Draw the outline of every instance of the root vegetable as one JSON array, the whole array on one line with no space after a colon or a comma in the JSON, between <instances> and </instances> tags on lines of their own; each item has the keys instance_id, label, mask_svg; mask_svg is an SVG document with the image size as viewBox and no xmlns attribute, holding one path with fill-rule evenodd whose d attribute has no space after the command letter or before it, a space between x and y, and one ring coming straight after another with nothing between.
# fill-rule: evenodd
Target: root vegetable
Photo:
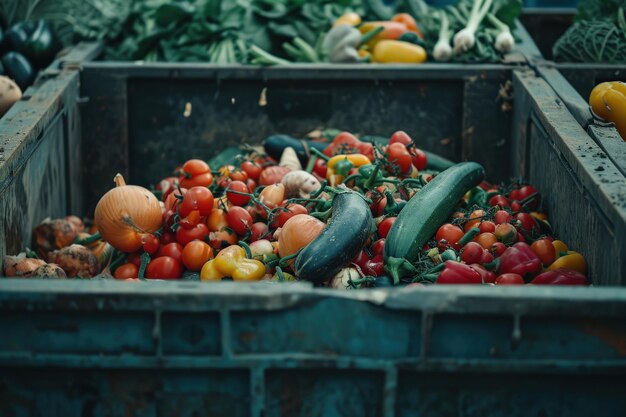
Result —
<instances>
[{"instance_id":1,"label":"root vegetable","mask_svg":"<svg viewBox=\"0 0 626 417\"><path fill-rule=\"evenodd\" d=\"M104 240L118 250L129 253L139 250L142 246L145 235L154 233L160 228L162 220L162 212L158 199L148 190L142 187L130 185L126 185L121 174L117 174L115 178L116 187L106 193L97 204L95 212L95 223Z\"/></svg>"},{"instance_id":2,"label":"root vegetable","mask_svg":"<svg viewBox=\"0 0 626 417\"><path fill-rule=\"evenodd\" d=\"M302 166L298 157L295 151L292 147L286 147L283 151L280 160L279 165L285 167L289 168L291 170L302 170Z\"/></svg>"},{"instance_id":3,"label":"root vegetable","mask_svg":"<svg viewBox=\"0 0 626 417\"><path fill-rule=\"evenodd\" d=\"M359 288L361 284L353 284L352 281L357 281L360 277L358 271L354 268L343 268L334 276L328 282L328 287L336 289L341 289L345 290L348 289Z\"/></svg>"},{"instance_id":4,"label":"root vegetable","mask_svg":"<svg viewBox=\"0 0 626 417\"><path fill-rule=\"evenodd\" d=\"M3 260L4 268L4 275L7 277L25 278L33 276L33 272L37 270L40 267L46 265L46 262L40 259L28 258L22 253L16 256L5 256Z\"/></svg>"},{"instance_id":5,"label":"root vegetable","mask_svg":"<svg viewBox=\"0 0 626 417\"><path fill-rule=\"evenodd\" d=\"M68 278L65 272L60 266L53 263L49 263L41 266L31 273L33 277L42 278L57 278L61 279Z\"/></svg>"},{"instance_id":6,"label":"root vegetable","mask_svg":"<svg viewBox=\"0 0 626 417\"><path fill-rule=\"evenodd\" d=\"M309 198L312 192L320 189L321 185L319 181L311 174L305 171L299 170L288 172L282 179L281 183L285 185L286 197L290 198L294 197Z\"/></svg>"},{"instance_id":7,"label":"root vegetable","mask_svg":"<svg viewBox=\"0 0 626 417\"><path fill-rule=\"evenodd\" d=\"M485 16L489 11L494 0L474 0L469 19L465 28L455 34L453 40L455 53L463 53L473 48L475 44L475 34L483 20Z\"/></svg>"},{"instance_id":8,"label":"root vegetable","mask_svg":"<svg viewBox=\"0 0 626 417\"><path fill-rule=\"evenodd\" d=\"M5 76L0 76L0 117L7 113L10 108L18 101L22 98L22 92L18 85L14 81L9 78Z\"/></svg>"},{"instance_id":9,"label":"root vegetable","mask_svg":"<svg viewBox=\"0 0 626 417\"><path fill-rule=\"evenodd\" d=\"M95 255L85 247L81 245L73 244L73 245L51 252L48 256L48 262L57 264L64 270L68 277L90 278L97 275L100 270L99 264Z\"/></svg>"},{"instance_id":10,"label":"root vegetable","mask_svg":"<svg viewBox=\"0 0 626 417\"><path fill-rule=\"evenodd\" d=\"M45 258L49 252L69 246L84 229L84 224L75 216L68 216L61 219L46 219L37 226L33 231L33 242L34 248L40 257Z\"/></svg>"}]
</instances>

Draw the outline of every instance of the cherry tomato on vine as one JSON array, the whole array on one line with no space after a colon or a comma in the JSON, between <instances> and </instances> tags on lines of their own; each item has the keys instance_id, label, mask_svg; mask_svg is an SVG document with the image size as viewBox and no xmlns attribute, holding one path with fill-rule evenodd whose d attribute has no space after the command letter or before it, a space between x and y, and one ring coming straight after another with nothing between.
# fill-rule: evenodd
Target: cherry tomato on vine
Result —
<instances>
[{"instance_id":1,"label":"cherry tomato on vine","mask_svg":"<svg viewBox=\"0 0 626 417\"><path fill-rule=\"evenodd\" d=\"M252 217L249 212L245 209L241 207L236 206L229 209L227 213L227 217L228 227L236 233L241 236L245 235L248 230L253 223Z\"/></svg>"},{"instance_id":2,"label":"cherry tomato on vine","mask_svg":"<svg viewBox=\"0 0 626 417\"><path fill-rule=\"evenodd\" d=\"M138 278L139 266L134 263L129 262L121 265L115 270L114 277L118 279Z\"/></svg>"},{"instance_id":3,"label":"cherry tomato on vine","mask_svg":"<svg viewBox=\"0 0 626 417\"><path fill-rule=\"evenodd\" d=\"M180 188L182 189L177 189L171 192L166 199L164 203L166 211L170 210L175 211L176 208L180 203L188 191L189 190L185 188Z\"/></svg>"},{"instance_id":4,"label":"cherry tomato on vine","mask_svg":"<svg viewBox=\"0 0 626 417\"><path fill-rule=\"evenodd\" d=\"M490 221L484 221L480 223L479 228L480 232L483 233L491 233L495 232L495 228L496 226L494 222Z\"/></svg>"},{"instance_id":5,"label":"cherry tomato on vine","mask_svg":"<svg viewBox=\"0 0 626 417\"><path fill-rule=\"evenodd\" d=\"M391 137L389 143L390 144L396 143L400 143L406 146L412 143L413 141L409 135L406 132L402 131L396 131Z\"/></svg>"},{"instance_id":6,"label":"cherry tomato on vine","mask_svg":"<svg viewBox=\"0 0 626 417\"><path fill-rule=\"evenodd\" d=\"M161 244L164 245L168 244L176 241L175 233L169 230L162 232L162 234L160 240Z\"/></svg>"},{"instance_id":7,"label":"cherry tomato on vine","mask_svg":"<svg viewBox=\"0 0 626 417\"><path fill-rule=\"evenodd\" d=\"M151 260L147 267L145 274L146 278L157 279L179 279L182 273L182 267L179 261L169 256L164 256Z\"/></svg>"},{"instance_id":8,"label":"cherry tomato on vine","mask_svg":"<svg viewBox=\"0 0 626 417\"><path fill-rule=\"evenodd\" d=\"M491 248L493 244L497 242L497 238L495 234L488 232L484 232L486 233L481 233L477 236L474 238L474 242L478 243L482 248L487 249Z\"/></svg>"},{"instance_id":9,"label":"cherry tomato on vine","mask_svg":"<svg viewBox=\"0 0 626 417\"><path fill-rule=\"evenodd\" d=\"M238 238L234 231L227 227L217 232L211 232L209 236L209 243L211 247L217 250L222 249L238 242Z\"/></svg>"},{"instance_id":10,"label":"cherry tomato on vine","mask_svg":"<svg viewBox=\"0 0 626 417\"><path fill-rule=\"evenodd\" d=\"M250 196L241 194L238 193L249 193L248 186L244 182L237 180L230 182L227 188L226 194L229 202L236 206L243 206L247 204L250 200Z\"/></svg>"},{"instance_id":11,"label":"cherry tomato on vine","mask_svg":"<svg viewBox=\"0 0 626 417\"><path fill-rule=\"evenodd\" d=\"M436 234L436 238L437 242L443 240L447 241L450 245L456 249L460 249L458 241L463 237L464 233L459 226L448 223L441 226L438 230Z\"/></svg>"},{"instance_id":12,"label":"cherry tomato on vine","mask_svg":"<svg viewBox=\"0 0 626 417\"><path fill-rule=\"evenodd\" d=\"M178 182L178 178L174 177L166 177L157 184L155 188L163 193L161 199L164 203L170 193L174 191L177 187Z\"/></svg>"},{"instance_id":13,"label":"cherry tomato on vine","mask_svg":"<svg viewBox=\"0 0 626 417\"><path fill-rule=\"evenodd\" d=\"M213 257L213 250L207 243L198 240L194 240L185 245L182 254L182 262L186 268L192 271L200 271L202 267L207 261Z\"/></svg>"},{"instance_id":14,"label":"cherry tomato on vine","mask_svg":"<svg viewBox=\"0 0 626 417\"><path fill-rule=\"evenodd\" d=\"M249 242L251 243L256 241L262 238L268 233L269 229L266 223L261 222L257 222L252 224L251 228L251 234L249 238Z\"/></svg>"},{"instance_id":15,"label":"cherry tomato on vine","mask_svg":"<svg viewBox=\"0 0 626 417\"><path fill-rule=\"evenodd\" d=\"M495 257L499 257L506 249L507 248L505 244L501 242L495 242L489 249L491 252Z\"/></svg>"},{"instance_id":16,"label":"cherry tomato on vine","mask_svg":"<svg viewBox=\"0 0 626 417\"><path fill-rule=\"evenodd\" d=\"M479 263L483 255L484 249L485 248L476 242L469 242L462 247L460 254L461 260L466 263L469 264Z\"/></svg>"},{"instance_id":17,"label":"cherry tomato on vine","mask_svg":"<svg viewBox=\"0 0 626 417\"><path fill-rule=\"evenodd\" d=\"M209 230L205 223L198 223L196 226L190 229L187 229L183 227L179 227L176 232L176 238L177 242L184 246L190 242L195 239L201 240L205 240L209 234Z\"/></svg>"},{"instance_id":18,"label":"cherry tomato on vine","mask_svg":"<svg viewBox=\"0 0 626 417\"><path fill-rule=\"evenodd\" d=\"M410 153L412 157L412 164L420 171L425 169L427 165L427 157L425 153L421 150L415 147L410 148Z\"/></svg>"},{"instance_id":19,"label":"cherry tomato on vine","mask_svg":"<svg viewBox=\"0 0 626 417\"><path fill-rule=\"evenodd\" d=\"M498 206L502 208L510 206L509 205L509 200L505 197L504 196L499 194L494 196L489 199L489 204L491 207Z\"/></svg>"},{"instance_id":20,"label":"cherry tomato on vine","mask_svg":"<svg viewBox=\"0 0 626 417\"><path fill-rule=\"evenodd\" d=\"M234 181L239 181L245 183L248 179L248 175L245 171L236 169L229 173L229 178Z\"/></svg>"},{"instance_id":21,"label":"cherry tomato on vine","mask_svg":"<svg viewBox=\"0 0 626 417\"><path fill-rule=\"evenodd\" d=\"M277 223L277 227L282 227L288 219L298 214L308 214L308 210L303 206L299 204L291 203L284 208L288 211L279 210L275 218Z\"/></svg>"},{"instance_id":22,"label":"cherry tomato on vine","mask_svg":"<svg viewBox=\"0 0 626 417\"><path fill-rule=\"evenodd\" d=\"M406 146L400 143L393 143L388 146L387 151L388 156L387 160L400 169L400 173L405 174L410 173L412 164L412 159L411 155L407 149Z\"/></svg>"},{"instance_id":23,"label":"cherry tomato on vine","mask_svg":"<svg viewBox=\"0 0 626 417\"><path fill-rule=\"evenodd\" d=\"M144 252L145 252L151 255L155 254L159 249L161 245L159 240L156 236L152 235L147 235L144 237L143 248Z\"/></svg>"},{"instance_id":24,"label":"cherry tomato on vine","mask_svg":"<svg viewBox=\"0 0 626 417\"><path fill-rule=\"evenodd\" d=\"M198 210L194 210L186 217L179 220L179 223L180 227L187 229L192 229L197 226L197 224L203 221L204 221L204 219L200 214Z\"/></svg>"},{"instance_id":25,"label":"cherry tomato on vine","mask_svg":"<svg viewBox=\"0 0 626 417\"><path fill-rule=\"evenodd\" d=\"M173 242L162 246L156 254L156 258L164 256L168 256L173 258L180 262L182 261L182 257L183 245L177 242Z\"/></svg>"},{"instance_id":26,"label":"cherry tomato on vine","mask_svg":"<svg viewBox=\"0 0 626 417\"><path fill-rule=\"evenodd\" d=\"M246 161L241 164L240 168L247 173L249 179L251 179L255 181L258 181L263 168L259 165L253 162L249 161Z\"/></svg>"},{"instance_id":27,"label":"cherry tomato on vine","mask_svg":"<svg viewBox=\"0 0 626 417\"><path fill-rule=\"evenodd\" d=\"M212 193L208 188L199 186L194 186L185 193L182 201L179 207L179 213L181 217L186 217L193 211L198 211L201 217L210 215L214 204L214 198Z\"/></svg>"},{"instance_id":28,"label":"cherry tomato on vine","mask_svg":"<svg viewBox=\"0 0 626 417\"><path fill-rule=\"evenodd\" d=\"M179 177L180 186L184 188L190 188L194 186L200 186L209 187L213 182L213 177L210 171L209 165L204 161L197 159L192 159L184 163L181 169L181 174Z\"/></svg>"},{"instance_id":29,"label":"cherry tomato on vine","mask_svg":"<svg viewBox=\"0 0 626 417\"><path fill-rule=\"evenodd\" d=\"M313 171L315 173L321 177L326 179L327 173L327 166L326 161L320 158L318 158L314 164Z\"/></svg>"},{"instance_id":30,"label":"cherry tomato on vine","mask_svg":"<svg viewBox=\"0 0 626 417\"><path fill-rule=\"evenodd\" d=\"M393 224L396 220L396 217L386 217L378 226L378 236L381 238L386 238Z\"/></svg>"},{"instance_id":31,"label":"cherry tomato on vine","mask_svg":"<svg viewBox=\"0 0 626 417\"><path fill-rule=\"evenodd\" d=\"M496 225L510 222L512 219L512 217L510 213L504 210L498 210L494 215L494 222Z\"/></svg>"}]
</instances>

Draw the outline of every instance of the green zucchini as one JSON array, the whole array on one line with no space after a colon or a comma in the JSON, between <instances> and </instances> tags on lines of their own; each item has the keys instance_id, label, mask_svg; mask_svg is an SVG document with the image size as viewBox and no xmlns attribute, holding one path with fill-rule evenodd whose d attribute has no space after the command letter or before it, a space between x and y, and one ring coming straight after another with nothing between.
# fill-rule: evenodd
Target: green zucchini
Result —
<instances>
[{"instance_id":1,"label":"green zucchini","mask_svg":"<svg viewBox=\"0 0 626 417\"><path fill-rule=\"evenodd\" d=\"M332 203L332 216L328 224L317 238L303 249L296 259L295 264L295 274L301 280L306 280L318 283L328 280L338 273L348 262L354 258L363 247L372 232L373 224L373 218L369 207L362 196L353 192L345 192L335 196Z\"/></svg>"},{"instance_id":2,"label":"green zucchini","mask_svg":"<svg viewBox=\"0 0 626 417\"><path fill-rule=\"evenodd\" d=\"M473 162L464 162L455 165L439 174L412 198L408 202L393 224L385 242L384 255L386 267L397 284L400 273L398 267L407 267L405 260L411 263L417 260L424 246L437 230L450 216L454 211L460 199L471 189L479 184L484 179L484 168L480 164Z\"/></svg>"}]
</instances>

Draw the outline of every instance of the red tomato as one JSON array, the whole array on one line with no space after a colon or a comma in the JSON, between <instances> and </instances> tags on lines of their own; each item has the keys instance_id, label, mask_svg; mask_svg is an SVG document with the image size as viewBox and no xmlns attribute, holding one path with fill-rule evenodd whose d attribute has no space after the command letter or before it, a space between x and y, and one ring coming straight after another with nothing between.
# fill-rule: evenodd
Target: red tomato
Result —
<instances>
[{"instance_id":1,"label":"red tomato","mask_svg":"<svg viewBox=\"0 0 626 417\"><path fill-rule=\"evenodd\" d=\"M234 181L239 181L244 183L248 180L248 176L246 172L242 170L238 170L236 169L229 172L229 178Z\"/></svg>"},{"instance_id":2,"label":"red tomato","mask_svg":"<svg viewBox=\"0 0 626 417\"><path fill-rule=\"evenodd\" d=\"M179 279L182 273L182 268L180 262L173 258L168 256L164 256L152 260L148 265L146 269L146 278L157 279Z\"/></svg>"},{"instance_id":3,"label":"red tomato","mask_svg":"<svg viewBox=\"0 0 626 417\"><path fill-rule=\"evenodd\" d=\"M505 244L501 242L497 242L493 244L492 245L489 249L494 255L495 257L499 257L506 249L507 248Z\"/></svg>"},{"instance_id":4,"label":"red tomato","mask_svg":"<svg viewBox=\"0 0 626 417\"><path fill-rule=\"evenodd\" d=\"M180 227L187 229L192 229L197 226L198 223L206 221L204 219L197 210L194 210L186 217L182 219L179 221Z\"/></svg>"},{"instance_id":5,"label":"red tomato","mask_svg":"<svg viewBox=\"0 0 626 417\"><path fill-rule=\"evenodd\" d=\"M412 159L411 155L403 144L399 143L393 143L388 146L387 151L388 156L387 159L395 166L399 168L400 173L405 174L410 173L412 164Z\"/></svg>"},{"instance_id":6,"label":"red tomato","mask_svg":"<svg viewBox=\"0 0 626 417\"><path fill-rule=\"evenodd\" d=\"M167 230L162 233L160 240L161 244L164 245L171 243L176 241L176 237L174 232Z\"/></svg>"},{"instance_id":7,"label":"red tomato","mask_svg":"<svg viewBox=\"0 0 626 417\"><path fill-rule=\"evenodd\" d=\"M249 161L246 161L241 164L241 169L247 173L248 178L254 180L255 182L259 180L260 175L262 171L262 167L259 165L253 162Z\"/></svg>"},{"instance_id":8,"label":"red tomato","mask_svg":"<svg viewBox=\"0 0 626 417\"><path fill-rule=\"evenodd\" d=\"M303 205L291 203L284 208L289 211L280 210L275 218L277 223L277 227L282 227L288 219L298 214L308 214L308 211Z\"/></svg>"},{"instance_id":9,"label":"red tomato","mask_svg":"<svg viewBox=\"0 0 626 417\"><path fill-rule=\"evenodd\" d=\"M193 177L210 171L209 165L205 162L201 160L197 159L193 159L186 161L183 165L181 169L181 174Z\"/></svg>"},{"instance_id":10,"label":"red tomato","mask_svg":"<svg viewBox=\"0 0 626 417\"><path fill-rule=\"evenodd\" d=\"M417 148L413 147L410 149L410 153L412 157L412 164L420 171L426 168L427 164L427 157L425 153L421 150Z\"/></svg>"},{"instance_id":11,"label":"red tomato","mask_svg":"<svg viewBox=\"0 0 626 417\"><path fill-rule=\"evenodd\" d=\"M487 233L482 233L475 237L474 241L479 244L482 248L487 249L491 248L492 245L497 242L497 238L495 234L493 233L485 232Z\"/></svg>"},{"instance_id":12,"label":"red tomato","mask_svg":"<svg viewBox=\"0 0 626 417\"><path fill-rule=\"evenodd\" d=\"M551 241L547 239L539 239L532 243L530 247L533 252L538 256L544 266L547 266L553 263L556 258L556 251Z\"/></svg>"},{"instance_id":13,"label":"red tomato","mask_svg":"<svg viewBox=\"0 0 626 417\"><path fill-rule=\"evenodd\" d=\"M466 222L463 228L465 232L468 232L470 229L478 227L481 221L477 219L475 220L471 220L468 222Z\"/></svg>"},{"instance_id":14,"label":"red tomato","mask_svg":"<svg viewBox=\"0 0 626 417\"><path fill-rule=\"evenodd\" d=\"M480 264L486 264L491 263L494 259L494 257L492 253L485 249L483 252L480 260Z\"/></svg>"},{"instance_id":15,"label":"red tomato","mask_svg":"<svg viewBox=\"0 0 626 417\"><path fill-rule=\"evenodd\" d=\"M496 282L495 280L496 285L523 285L526 283L525 282L521 275L514 273L506 273L497 277Z\"/></svg>"},{"instance_id":16,"label":"red tomato","mask_svg":"<svg viewBox=\"0 0 626 417\"><path fill-rule=\"evenodd\" d=\"M505 244L512 244L516 242L518 233L516 228L512 225L508 223L501 223L496 226L495 235L497 239Z\"/></svg>"},{"instance_id":17,"label":"red tomato","mask_svg":"<svg viewBox=\"0 0 626 417\"><path fill-rule=\"evenodd\" d=\"M392 226L396 219L396 217L386 217L378 226L378 236L381 238L386 238Z\"/></svg>"},{"instance_id":18,"label":"red tomato","mask_svg":"<svg viewBox=\"0 0 626 417\"><path fill-rule=\"evenodd\" d=\"M517 241L520 242L526 242L526 240L522 234L518 232L517 235Z\"/></svg>"},{"instance_id":19,"label":"red tomato","mask_svg":"<svg viewBox=\"0 0 626 417\"><path fill-rule=\"evenodd\" d=\"M249 195L238 194L241 193L249 193L249 190L247 186L244 182L237 180L230 182L227 188L226 195L230 203L236 206L244 206L251 200Z\"/></svg>"},{"instance_id":20,"label":"red tomato","mask_svg":"<svg viewBox=\"0 0 626 417\"><path fill-rule=\"evenodd\" d=\"M370 248L373 255L376 255L383 254L385 242L385 238L381 238L374 242Z\"/></svg>"},{"instance_id":21,"label":"red tomato","mask_svg":"<svg viewBox=\"0 0 626 417\"><path fill-rule=\"evenodd\" d=\"M521 200L521 194L519 189L513 189L509 194L509 199L512 200L517 200L517 201Z\"/></svg>"},{"instance_id":22,"label":"red tomato","mask_svg":"<svg viewBox=\"0 0 626 417\"><path fill-rule=\"evenodd\" d=\"M141 254L139 253L132 253L128 255L127 258L128 263L131 263L137 266L138 268L141 264Z\"/></svg>"},{"instance_id":23,"label":"red tomato","mask_svg":"<svg viewBox=\"0 0 626 417\"><path fill-rule=\"evenodd\" d=\"M179 243L173 242L162 246L157 253L156 258L164 256L171 257L182 263L182 258L183 246Z\"/></svg>"},{"instance_id":24,"label":"red tomato","mask_svg":"<svg viewBox=\"0 0 626 417\"><path fill-rule=\"evenodd\" d=\"M248 230L253 223L252 217L248 211L244 208L235 206L229 209L227 213L227 222L229 227L236 233L241 236L245 235Z\"/></svg>"},{"instance_id":25,"label":"red tomato","mask_svg":"<svg viewBox=\"0 0 626 417\"><path fill-rule=\"evenodd\" d=\"M507 207L509 206L509 202L507 198L502 195L495 195L489 199L489 204L491 207L498 206L502 208Z\"/></svg>"},{"instance_id":26,"label":"red tomato","mask_svg":"<svg viewBox=\"0 0 626 417\"><path fill-rule=\"evenodd\" d=\"M462 261L468 264L479 263L482 257L484 250L483 246L476 242L469 242L461 249L460 256Z\"/></svg>"},{"instance_id":27,"label":"red tomato","mask_svg":"<svg viewBox=\"0 0 626 417\"><path fill-rule=\"evenodd\" d=\"M315 163L313 168L313 172L323 178L326 178L327 174L327 166L326 161L321 158L318 158Z\"/></svg>"},{"instance_id":28,"label":"red tomato","mask_svg":"<svg viewBox=\"0 0 626 417\"><path fill-rule=\"evenodd\" d=\"M520 194L519 195L519 200L523 200L527 198L533 194L537 193L537 189L530 185L527 185L519 189ZM530 210L534 210L537 206L539 201L539 195L537 195L528 202L526 204L526 208Z\"/></svg>"},{"instance_id":29,"label":"red tomato","mask_svg":"<svg viewBox=\"0 0 626 417\"><path fill-rule=\"evenodd\" d=\"M512 216L506 211L504 210L500 210L495 213L494 217L494 221L496 225L497 225L510 222L512 220Z\"/></svg>"},{"instance_id":30,"label":"red tomato","mask_svg":"<svg viewBox=\"0 0 626 417\"><path fill-rule=\"evenodd\" d=\"M177 189L170 193L166 199L164 203L166 211L170 210L174 210L180 203L181 198L179 197L184 197L188 191L186 188L182 188L179 190Z\"/></svg>"},{"instance_id":31,"label":"red tomato","mask_svg":"<svg viewBox=\"0 0 626 417\"><path fill-rule=\"evenodd\" d=\"M192 271L200 271L206 262L213 257L213 250L206 242L195 240L185 245L182 254L182 262L186 268Z\"/></svg>"},{"instance_id":32,"label":"red tomato","mask_svg":"<svg viewBox=\"0 0 626 417\"><path fill-rule=\"evenodd\" d=\"M258 181L260 185L270 185L280 183L282 179L290 170L289 168L281 166L270 166L263 169L260 176Z\"/></svg>"},{"instance_id":33,"label":"red tomato","mask_svg":"<svg viewBox=\"0 0 626 417\"><path fill-rule=\"evenodd\" d=\"M496 226L494 222L490 221L484 221L480 223L479 229L481 233L491 233L495 232L495 228Z\"/></svg>"},{"instance_id":34,"label":"red tomato","mask_svg":"<svg viewBox=\"0 0 626 417\"><path fill-rule=\"evenodd\" d=\"M518 213L514 218L519 221L523 230L530 233L539 233L539 227L536 221L530 214L526 213Z\"/></svg>"},{"instance_id":35,"label":"red tomato","mask_svg":"<svg viewBox=\"0 0 626 417\"><path fill-rule=\"evenodd\" d=\"M248 179L246 182L246 184L250 193L251 193L256 189L257 185L257 183L252 179Z\"/></svg>"},{"instance_id":36,"label":"red tomato","mask_svg":"<svg viewBox=\"0 0 626 417\"><path fill-rule=\"evenodd\" d=\"M184 246L185 245L195 239L201 240L205 240L209 234L209 230L205 223L198 223L196 226L190 229L187 229L183 227L179 227L176 232L176 238L177 242Z\"/></svg>"},{"instance_id":37,"label":"red tomato","mask_svg":"<svg viewBox=\"0 0 626 417\"><path fill-rule=\"evenodd\" d=\"M249 242L251 243L263 238L268 234L269 229L266 223L261 222L257 222L251 225L251 234L249 238Z\"/></svg>"},{"instance_id":38,"label":"red tomato","mask_svg":"<svg viewBox=\"0 0 626 417\"><path fill-rule=\"evenodd\" d=\"M387 203L387 199L384 192L387 188L380 186L375 189L371 190L366 193L366 197L370 199L373 202L370 206L372 213L375 217L381 216L384 209Z\"/></svg>"},{"instance_id":39,"label":"red tomato","mask_svg":"<svg viewBox=\"0 0 626 417\"><path fill-rule=\"evenodd\" d=\"M436 238L437 242L444 240L448 242L452 247L458 250L460 247L457 242L462 238L464 234L463 230L459 227L449 223L448 223L441 226L438 230L436 234Z\"/></svg>"},{"instance_id":40,"label":"red tomato","mask_svg":"<svg viewBox=\"0 0 626 417\"><path fill-rule=\"evenodd\" d=\"M156 236L152 235L145 235L143 241L143 251L151 255L155 254L159 249L160 247L160 242L158 238Z\"/></svg>"},{"instance_id":41,"label":"red tomato","mask_svg":"<svg viewBox=\"0 0 626 417\"><path fill-rule=\"evenodd\" d=\"M389 144L398 143L400 143L406 146L413 142L411 138L406 132L402 131L396 131L391 137Z\"/></svg>"},{"instance_id":42,"label":"red tomato","mask_svg":"<svg viewBox=\"0 0 626 417\"><path fill-rule=\"evenodd\" d=\"M179 213L182 218L186 217L193 211L198 211L201 216L209 216L212 210L214 203L214 198L212 193L208 188L200 186L197 186L190 188L184 196L183 200L179 207Z\"/></svg>"},{"instance_id":43,"label":"red tomato","mask_svg":"<svg viewBox=\"0 0 626 417\"><path fill-rule=\"evenodd\" d=\"M513 212L517 212L521 211L522 207L520 203L517 201L512 201L510 205L510 207Z\"/></svg>"},{"instance_id":44,"label":"red tomato","mask_svg":"<svg viewBox=\"0 0 626 417\"><path fill-rule=\"evenodd\" d=\"M128 263L120 265L115 271L114 276L117 280L118 279L138 278L139 266L134 263Z\"/></svg>"}]
</instances>

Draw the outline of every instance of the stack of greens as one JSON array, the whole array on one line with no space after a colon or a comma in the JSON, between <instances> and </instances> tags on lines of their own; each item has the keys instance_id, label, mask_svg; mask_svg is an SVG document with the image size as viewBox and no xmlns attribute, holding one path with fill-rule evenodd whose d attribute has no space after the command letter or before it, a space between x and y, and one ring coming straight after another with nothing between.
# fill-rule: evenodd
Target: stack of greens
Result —
<instances>
[{"instance_id":1,"label":"stack of greens","mask_svg":"<svg viewBox=\"0 0 626 417\"><path fill-rule=\"evenodd\" d=\"M574 23L553 46L553 53L555 61L562 62L619 63L626 63L626 20L624 14L626 7L626 0L582 0L579 5L577 14Z\"/></svg>"}]
</instances>

